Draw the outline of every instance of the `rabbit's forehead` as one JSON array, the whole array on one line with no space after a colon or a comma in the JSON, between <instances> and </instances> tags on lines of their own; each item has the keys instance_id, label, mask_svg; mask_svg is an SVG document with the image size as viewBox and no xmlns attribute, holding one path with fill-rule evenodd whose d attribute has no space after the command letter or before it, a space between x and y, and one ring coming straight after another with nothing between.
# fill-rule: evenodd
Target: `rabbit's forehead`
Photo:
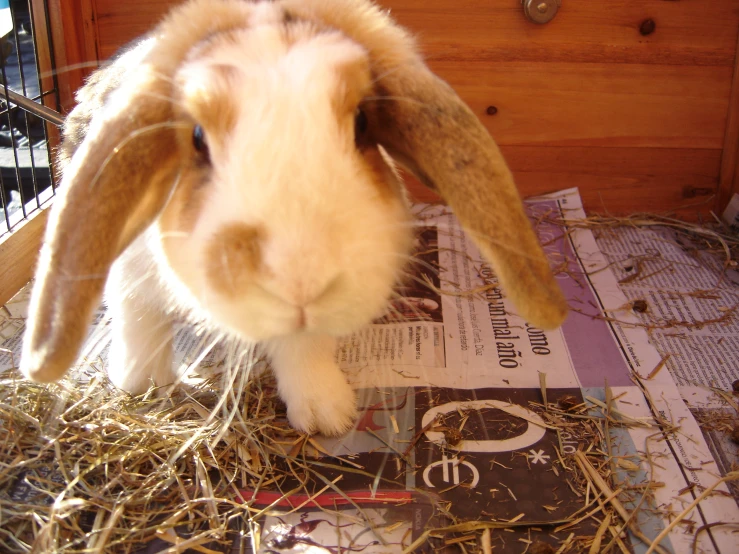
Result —
<instances>
[{"instance_id":1,"label":"rabbit's forehead","mask_svg":"<svg viewBox=\"0 0 739 554\"><path fill-rule=\"evenodd\" d=\"M224 33L209 40L179 71L177 77L186 110L201 124L218 132L226 132L235 126L241 114L256 110L268 112L285 102L307 105L325 103L331 105L339 119L352 114L371 86L370 62L365 49L339 32L331 29L322 29L309 22L293 22L288 24L270 24Z\"/></svg>"}]
</instances>

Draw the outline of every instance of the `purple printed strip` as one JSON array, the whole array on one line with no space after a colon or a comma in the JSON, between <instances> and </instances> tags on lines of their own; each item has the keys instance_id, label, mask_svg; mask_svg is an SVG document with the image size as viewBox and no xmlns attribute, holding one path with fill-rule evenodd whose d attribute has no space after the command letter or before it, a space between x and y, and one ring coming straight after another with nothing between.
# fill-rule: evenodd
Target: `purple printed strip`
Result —
<instances>
[{"instance_id":1,"label":"purple printed strip","mask_svg":"<svg viewBox=\"0 0 739 554\"><path fill-rule=\"evenodd\" d=\"M578 262L569 240L558 226L541 220L537 229L540 238L558 237L553 240L543 240L548 255L556 254L558 260L564 259L568 260L567 272L558 275L558 281L571 307L578 311L571 310L562 328L564 338L566 343L579 380L583 387L603 387L606 381L611 386L627 386L633 384L630 375L630 369L608 323L597 316L601 316L600 302ZM557 201L552 200L528 206L529 210L546 210L562 215Z\"/></svg>"}]
</instances>

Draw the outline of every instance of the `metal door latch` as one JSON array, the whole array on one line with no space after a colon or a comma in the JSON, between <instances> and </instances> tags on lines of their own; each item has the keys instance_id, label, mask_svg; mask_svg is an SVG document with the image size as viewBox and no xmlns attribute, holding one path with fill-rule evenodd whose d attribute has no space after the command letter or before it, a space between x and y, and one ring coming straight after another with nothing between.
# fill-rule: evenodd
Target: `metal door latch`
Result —
<instances>
[{"instance_id":1,"label":"metal door latch","mask_svg":"<svg viewBox=\"0 0 739 554\"><path fill-rule=\"evenodd\" d=\"M545 24L552 20L555 16L561 4L561 0L522 0L522 3L525 15L529 21L539 24Z\"/></svg>"}]
</instances>

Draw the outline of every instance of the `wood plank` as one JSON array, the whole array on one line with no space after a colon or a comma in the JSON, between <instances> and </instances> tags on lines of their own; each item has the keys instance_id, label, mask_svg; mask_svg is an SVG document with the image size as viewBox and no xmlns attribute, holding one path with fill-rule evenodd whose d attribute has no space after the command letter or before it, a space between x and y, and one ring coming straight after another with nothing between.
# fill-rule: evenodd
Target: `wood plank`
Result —
<instances>
[{"instance_id":1,"label":"wood plank","mask_svg":"<svg viewBox=\"0 0 739 554\"><path fill-rule=\"evenodd\" d=\"M731 94L728 107L726 130L724 141L719 188L715 209L720 216L725 209L733 194L739 192L739 38L738 40L731 89Z\"/></svg>"},{"instance_id":2,"label":"wood plank","mask_svg":"<svg viewBox=\"0 0 739 554\"><path fill-rule=\"evenodd\" d=\"M722 148L726 113L730 91L731 69L723 67L699 67L622 64L502 63L491 66L482 62L432 62L431 67L450 83L481 119L500 144L564 146L627 146L685 148ZM487 106L495 106L498 112L492 116L486 115Z\"/></svg>"},{"instance_id":3,"label":"wood plank","mask_svg":"<svg viewBox=\"0 0 739 554\"><path fill-rule=\"evenodd\" d=\"M522 63L506 62L491 66L484 62L432 62L431 67L453 86L481 118L494 136L503 144L580 145L665 147L678 148L720 148L723 143L726 112L730 90L731 69L727 67L703 67L620 64ZM498 109L494 117L484 115L491 104Z\"/></svg>"},{"instance_id":4,"label":"wood plank","mask_svg":"<svg viewBox=\"0 0 739 554\"><path fill-rule=\"evenodd\" d=\"M732 65L739 24L739 6L735 0L694 0L687 2L656 0L610 0L606 3L589 0L564 0L557 16L549 24L537 25L526 20L520 2L515 0L380 0L399 22L418 33L423 49L431 59L458 60L547 62L588 62L646 63L688 65ZM640 33L640 25L648 18L655 22L655 31L646 37Z\"/></svg>"},{"instance_id":5,"label":"wood plank","mask_svg":"<svg viewBox=\"0 0 739 554\"><path fill-rule=\"evenodd\" d=\"M612 215L626 215L638 212L663 213L676 213L689 219L706 216L712 211L717 188L721 151L700 149L614 148L577 148L505 147L502 150L513 172L518 186L524 196L536 195L578 186L587 214L608 213Z\"/></svg>"},{"instance_id":6,"label":"wood plank","mask_svg":"<svg viewBox=\"0 0 739 554\"><path fill-rule=\"evenodd\" d=\"M501 150L509 164L522 196L532 196L578 186L588 213L610 213L614 215L625 215L643 211L655 213L675 212L689 219L706 216L713 207L713 199L716 193L721 156L721 150L695 149L684 149L515 146L502 146ZM410 177L407 181L413 197L420 201L433 202L439 199Z\"/></svg>"},{"instance_id":7,"label":"wood plank","mask_svg":"<svg viewBox=\"0 0 739 554\"><path fill-rule=\"evenodd\" d=\"M684 149L654 148L552 147L504 145L501 150L509 165L515 171L540 171L544 172L561 171L576 173L586 173L593 176L608 177L621 170L626 174L677 178L684 176L689 179L696 179L702 186L709 181L715 189L720 167L720 149Z\"/></svg>"},{"instance_id":8,"label":"wood plank","mask_svg":"<svg viewBox=\"0 0 739 554\"><path fill-rule=\"evenodd\" d=\"M96 0L96 12L101 59L106 59L115 54L118 49L152 29L162 18L169 8L180 3L176 0L128 0L124 2L117 0Z\"/></svg>"},{"instance_id":9,"label":"wood plank","mask_svg":"<svg viewBox=\"0 0 739 554\"><path fill-rule=\"evenodd\" d=\"M589 0L565 0L556 18L547 25L539 26L526 21L519 0L380 0L379 4L390 9L393 16L418 35L424 51L434 60L522 61L531 62L605 62L732 66L739 27L739 7L735 0L694 0L690 2L669 2L662 0L611 0L606 4ZM100 53L103 58L109 57L121 46L151 28L176 0L95 0L100 36ZM645 19L652 19L656 25L654 33L644 37L638 30Z\"/></svg>"},{"instance_id":10,"label":"wood plank","mask_svg":"<svg viewBox=\"0 0 739 554\"><path fill-rule=\"evenodd\" d=\"M458 37L468 42L458 44L465 58L460 61L441 61L433 57L429 63L451 84L483 119L490 130L502 144L516 144L634 146L684 148L720 148L724 139L725 116L730 92L731 67L711 65L704 67L641 64L539 62L500 62L470 61L466 56L476 48L474 26L479 18L469 16L483 11L503 14L512 11L495 3L488 4L467 0L454 10L446 0L430 7L411 0L396 3L396 13L410 10L421 19L434 15L441 22L464 15L474 28ZM126 41L156 22L166 8L167 2L148 2L141 6L138 1L122 3L99 0L96 8L102 40L110 43L100 49L104 53L124 39L113 39L127 33ZM622 29L621 15L608 9L609 17L593 17L591 27L611 25ZM456 29L451 23L437 33L422 35L422 40L452 40ZM684 17L682 11L669 14L687 37L692 37L690 29L679 23ZM502 39L495 33L484 33L480 30L484 44L494 44ZM728 34L735 44L737 33L718 29L711 39ZM493 117L483 116L488 105L495 105L499 112ZM515 28L525 37L531 30L520 26ZM670 2L657 2L657 9L662 10ZM588 4L581 9L593 11L594 7ZM706 30L696 22L694 28Z\"/></svg>"},{"instance_id":11,"label":"wood plank","mask_svg":"<svg viewBox=\"0 0 739 554\"><path fill-rule=\"evenodd\" d=\"M83 85L86 76L98 65L99 57L97 43L98 30L95 23L94 6L95 0L47 0L49 18L59 92L61 113L68 113L75 105L74 93Z\"/></svg>"},{"instance_id":12,"label":"wood plank","mask_svg":"<svg viewBox=\"0 0 739 554\"><path fill-rule=\"evenodd\" d=\"M22 288L32 277L46 224L49 209L41 209L29 214L29 218L20 223L13 231L4 235L0 238L0 305L4 304Z\"/></svg>"},{"instance_id":13,"label":"wood plank","mask_svg":"<svg viewBox=\"0 0 739 554\"><path fill-rule=\"evenodd\" d=\"M55 85L52 73L52 62L51 39L45 6L45 0L31 0L31 14L34 30L34 35L37 60L40 72L41 91L47 91L53 89ZM42 98L44 105L52 109L58 109L54 95Z\"/></svg>"},{"instance_id":14,"label":"wood plank","mask_svg":"<svg viewBox=\"0 0 739 554\"><path fill-rule=\"evenodd\" d=\"M433 68L456 88L501 144L525 194L579 185L587 206L626 214L641 209L670 210L717 192L719 155L730 129L726 120L739 31L739 4L734 0L696 0L685 2L614 0L606 5L585 0L565 0L557 18L549 25L537 26L525 21L519 1L501 0L379 0L401 22L416 32ZM152 27L175 0L72 0L94 2L100 55L105 58L126 42ZM639 24L650 17L656 23L656 32L644 37L639 32ZM487 106L496 106L496 115L486 115Z\"/></svg>"},{"instance_id":15,"label":"wood plank","mask_svg":"<svg viewBox=\"0 0 739 554\"><path fill-rule=\"evenodd\" d=\"M492 65L484 61L472 61L478 39L486 45L506 44L507 59L518 59L511 41L517 36L521 48L528 48L532 33L537 33L509 3L464 0L460 3L441 0L430 5L416 0L403 0L386 3L402 21L401 15L412 16L406 23L421 29L423 42L459 40L460 61L441 61L432 56L430 63L462 96L484 120L489 129L502 144L516 144L634 146L684 148L720 148L723 142L732 68L727 65L702 67L638 64L540 62L500 62ZM571 36L561 32L547 41L590 40L605 44L617 44L615 32L624 33L626 18L633 18L644 9L669 21L671 31L679 30L680 48L700 48L707 51L730 49L732 62L739 23L739 10L714 5L712 9L727 8L727 17L720 22L695 9L702 1L693 3L645 2L645 6L635 6L635 2L614 2L604 15L597 3L567 4L570 14L584 12L583 29ZM98 24L105 41L116 43L100 47L103 52L122 41L113 38L127 33L127 40L156 22L168 5L167 1L152 2L97 0ZM627 42L654 49L637 31ZM495 105L499 112L493 117L483 116L488 105ZM736 15L736 26L724 25ZM707 21L716 28L707 33ZM564 8L553 24L565 15ZM498 34L496 24L505 26ZM540 55L536 60L552 58ZM561 51L561 43L554 50Z\"/></svg>"}]
</instances>

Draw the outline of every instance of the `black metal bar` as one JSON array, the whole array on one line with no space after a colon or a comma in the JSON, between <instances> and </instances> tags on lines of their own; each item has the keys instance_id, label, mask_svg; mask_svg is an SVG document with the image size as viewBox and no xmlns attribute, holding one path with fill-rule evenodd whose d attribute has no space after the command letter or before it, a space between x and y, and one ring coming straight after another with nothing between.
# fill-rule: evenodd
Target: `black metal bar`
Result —
<instances>
[{"instance_id":1,"label":"black metal bar","mask_svg":"<svg viewBox=\"0 0 739 554\"><path fill-rule=\"evenodd\" d=\"M15 10L11 8L11 18L13 25L13 34L16 50L16 55L23 96L27 96L27 90L25 82L25 75L23 69L21 46L18 30L18 22L16 18Z\"/></svg>"},{"instance_id":2,"label":"black metal bar","mask_svg":"<svg viewBox=\"0 0 739 554\"><path fill-rule=\"evenodd\" d=\"M18 146L15 139L15 134L12 115L12 110L8 111L8 120L11 143L13 150L17 183L18 189L20 195L22 212L24 220L28 215L26 209L27 200L25 196L25 191L23 185L23 181L20 169L20 163L18 153ZM15 11L10 1L10 10L12 25L12 32L16 45L16 61L18 65L22 88L25 89L23 81L23 76L20 70L21 58L21 53L18 48L19 43L18 40ZM7 83L8 83L6 72L7 60L3 59L3 82L5 93L9 91ZM6 93L6 102L8 101Z\"/></svg>"},{"instance_id":3,"label":"black metal bar","mask_svg":"<svg viewBox=\"0 0 739 554\"><path fill-rule=\"evenodd\" d=\"M59 88L58 77L56 69L55 53L50 19L49 15L48 0L44 0L44 16L45 30L48 41L49 57L53 87L53 92L55 96L55 105L57 109L61 109L61 101L59 93ZM55 177L51 171L53 166L51 157L51 153L48 147L48 137L46 129L44 127L45 136L47 140L47 155L48 165L50 169L50 176L52 191L54 194L56 189ZM33 10L30 10L32 21L32 27L34 34L34 44L36 44L36 29ZM38 74L40 82L42 75L39 67ZM37 59L37 68L38 66L38 57Z\"/></svg>"},{"instance_id":4,"label":"black metal bar","mask_svg":"<svg viewBox=\"0 0 739 554\"><path fill-rule=\"evenodd\" d=\"M62 125L64 120L63 116L59 113L22 95L16 93L4 86L0 88L0 96L19 107L45 120L58 126ZM3 72L3 80L4 78L4 70Z\"/></svg>"},{"instance_id":5,"label":"black metal bar","mask_svg":"<svg viewBox=\"0 0 739 554\"><path fill-rule=\"evenodd\" d=\"M13 24L13 33L16 49L16 57L22 92L23 97L28 97L28 89L26 85L26 75L23 65L23 55L20 38L19 25L15 10L11 9L11 17ZM22 110L23 122L26 131L25 135L28 142L28 147L29 157L31 164L31 181L33 194L36 204L36 208L40 209L38 181L36 171L33 149L33 143L31 139L31 128L28 116L28 110ZM32 40L33 59L37 59L37 51L35 41ZM21 180L19 183L19 190L23 190L24 184ZM41 91L41 87L37 80L38 90ZM28 3L29 13L30 20L30 3Z\"/></svg>"},{"instance_id":6,"label":"black metal bar","mask_svg":"<svg viewBox=\"0 0 739 554\"><path fill-rule=\"evenodd\" d=\"M2 203L3 213L6 225L6 228L9 232L10 228L10 219L9 215L7 195L5 189L4 179L0 170L0 202Z\"/></svg>"},{"instance_id":7,"label":"black metal bar","mask_svg":"<svg viewBox=\"0 0 739 554\"><path fill-rule=\"evenodd\" d=\"M31 122L35 123L35 121L29 121L29 111L24 110L24 122L26 127L29 151L29 157L31 165L31 177L33 190L37 209L41 207L39 193L40 195L38 172L36 165L34 149L34 134L32 129ZM29 78L35 79L34 84L41 94L42 88L38 66L38 48L33 31L32 18L32 8L30 0L27 0L26 5L28 12L29 33L31 39L33 62ZM24 96L29 97L28 89L26 86L26 75L21 58L21 53L20 40L16 31L15 35L18 53L19 69ZM44 129L46 125L42 124L40 128ZM47 149L48 151L48 143L44 140Z\"/></svg>"},{"instance_id":8,"label":"black metal bar","mask_svg":"<svg viewBox=\"0 0 739 554\"><path fill-rule=\"evenodd\" d=\"M35 14L32 4L32 0L27 0L27 6L30 18L30 30L35 54L34 58L39 94L38 100L43 106L45 94L43 90L43 83L40 62L38 53L38 49ZM42 124L42 129L47 159L47 165L49 169L49 176L52 187L54 179L51 172L52 170L51 156L49 154L49 138L46 124ZM44 24L48 18L47 2L45 0L44 5ZM49 33L47 45L51 54L51 37ZM33 143L32 146L32 166L34 162L33 155ZM59 107L58 99L54 107Z\"/></svg>"},{"instance_id":9,"label":"black metal bar","mask_svg":"<svg viewBox=\"0 0 739 554\"><path fill-rule=\"evenodd\" d=\"M10 137L10 142L13 152L14 163L15 167L16 179L21 200L21 209L24 219L27 217L25 196L23 190L20 172L20 166L17 147L14 137L12 121L10 116L11 112L8 109L7 117L7 121ZM5 60L3 62L0 66L0 71L2 78L2 85L0 88L1 94L7 100L9 96L9 92Z\"/></svg>"}]
</instances>

